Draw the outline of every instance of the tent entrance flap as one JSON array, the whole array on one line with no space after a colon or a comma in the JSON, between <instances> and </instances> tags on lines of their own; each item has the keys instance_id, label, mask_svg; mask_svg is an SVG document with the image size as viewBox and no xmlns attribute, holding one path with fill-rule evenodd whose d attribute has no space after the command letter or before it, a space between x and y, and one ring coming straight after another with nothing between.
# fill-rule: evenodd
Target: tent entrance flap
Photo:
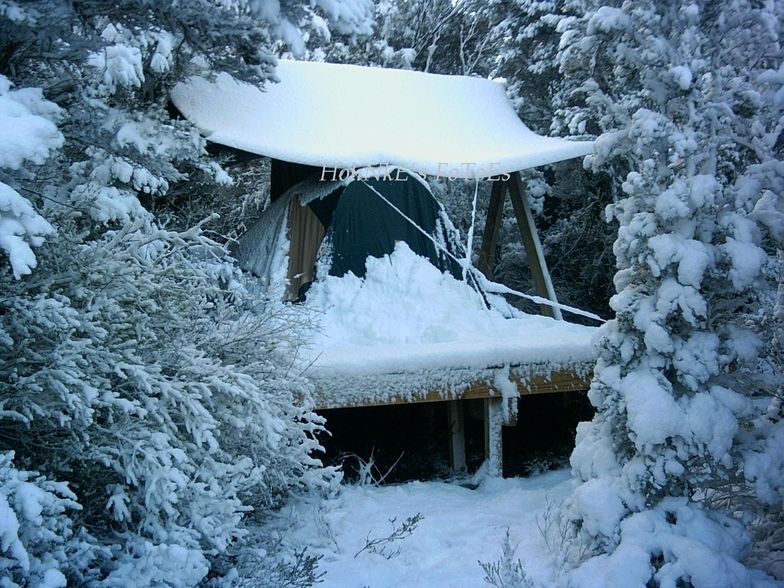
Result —
<instances>
[{"instance_id":1,"label":"tent entrance flap","mask_svg":"<svg viewBox=\"0 0 784 588\"><path fill-rule=\"evenodd\" d=\"M288 271L288 283L284 299L293 301L300 297L302 287L313 281L316 261L319 247L323 240L325 233L325 228L316 214L307 206L301 206L295 197L291 202L289 210L289 242L290 240Z\"/></svg>"}]
</instances>

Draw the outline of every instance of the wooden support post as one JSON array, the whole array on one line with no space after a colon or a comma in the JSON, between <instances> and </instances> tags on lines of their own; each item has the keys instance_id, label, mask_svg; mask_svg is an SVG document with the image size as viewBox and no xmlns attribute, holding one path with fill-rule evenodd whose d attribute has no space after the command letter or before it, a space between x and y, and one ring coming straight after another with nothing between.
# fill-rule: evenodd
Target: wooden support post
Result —
<instances>
[{"instance_id":1,"label":"wooden support post","mask_svg":"<svg viewBox=\"0 0 784 588\"><path fill-rule=\"evenodd\" d=\"M510 197L530 266L536 294L553 302L557 301L540 243L529 204L523 192L522 181L519 172L514 172L508 182ZM560 309L545 305L540 305L542 313L562 321Z\"/></svg>"},{"instance_id":2,"label":"wooden support post","mask_svg":"<svg viewBox=\"0 0 784 588\"><path fill-rule=\"evenodd\" d=\"M503 399L499 396L485 399L485 456L488 467L488 476L495 477L503 477L503 444L502 440L503 414L502 403Z\"/></svg>"},{"instance_id":3,"label":"wooden support post","mask_svg":"<svg viewBox=\"0 0 784 588\"><path fill-rule=\"evenodd\" d=\"M495 264L496 250L497 239L502 221L503 215L503 206L505 198L506 187L506 182L500 181L493 182L491 193L482 239L479 257L478 268L487 278L492 279L492 274Z\"/></svg>"},{"instance_id":4,"label":"wooden support post","mask_svg":"<svg viewBox=\"0 0 784 588\"><path fill-rule=\"evenodd\" d=\"M450 455L450 466L453 472L466 471L465 433L464 416L462 401L456 400L447 402L447 408L449 424L450 444L449 443Z\"/></svg>"}]
</instances>

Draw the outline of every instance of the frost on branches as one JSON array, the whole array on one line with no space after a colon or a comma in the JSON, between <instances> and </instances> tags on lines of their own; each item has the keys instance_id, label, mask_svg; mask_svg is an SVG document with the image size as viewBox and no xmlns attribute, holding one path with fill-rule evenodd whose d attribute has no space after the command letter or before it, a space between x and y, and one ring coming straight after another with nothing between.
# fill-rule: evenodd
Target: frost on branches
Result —
<instances>
[{"instance_id":1,"label":"frost on branches","mask_svg":"<svg viewBox=\"0 0 784 588\"><path fill-rule=\"evenodd\" d=\"M294 347L284 334L302 317L264 314L264 302L253 298L218 235L234 230L210 214L212 205L233 178L206 154L204 141L188 122L172 118L167 110L168 88L189 73L226 72L262 84L274 69L273 47L308 33L294 24L318 16L345 35L368 32L369 11L363 2L318 2L310 4L235 1L78 3L60 2L18 3L0 0L0 321L0 574L3 585L193 586L211 577L237 577L231 569L244 548L246 517L263 516L294 488L330 490L338 474L311 457L324 422L311 411L310 383L288 370ZM268 546L265 565L278 569L273 546Z\"/></svg>"},{"instance_id":2,"label":"frost on branches","mask_svg":"<svg viewBox=\"0 0 784 588\"><path fill-rule=\"evenodd\" d=\"M781 405L770 402L781 366L763 346L762 317L772 316L775 290L774 232L765 226L764 210L780 215L768 193L780 194L784 185L784 168L778 158L781 112L780 25L773 10L754 2L691 2L681 6L649 1L606 6L588 1L584 17L562 19L559 64L566 77L559 114L562 125L574 131L604 131L588 164L615 177L619 196L606 215L620 225L614 248L618 270L611 305L617 316L603 327L598 342L600 357L589 396L598 413L592 422L580 425L571 464L578 482L571 498L571 514L584 538L591 541L595 555L580 563L570 578L574 586L770 586L771 578L740 563L749 555L749 536L743 526L763 517L769 508L780 517L784 492L779 474L781 457L772 440L782 437Z\"/></svg>"}]
</instances>

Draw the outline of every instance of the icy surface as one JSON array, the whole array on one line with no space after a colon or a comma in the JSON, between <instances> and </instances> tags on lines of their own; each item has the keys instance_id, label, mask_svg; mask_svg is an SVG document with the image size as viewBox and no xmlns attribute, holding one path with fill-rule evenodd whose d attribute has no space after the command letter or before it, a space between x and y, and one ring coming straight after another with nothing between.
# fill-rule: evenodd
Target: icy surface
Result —
<instances>
[{"instance_id":1,"label":"icy surface","mask_svg":"<svg viewBox=\"0 0 784 588\"><path fill-rule=\"evenodd\" d=\"M408 168L423 174L457 178L485 177L530 168L592 153L593 142L574 142L536 135L520 121L500 84L485 79L376 68L283 60L275 70L281 82L269 84L262 90L221 73L214 82L195 77L174 87L171 97L178 109L201 128L210 141L290 162L319 166L346 168L391 164Z\"/></svg>"},{"instance_id":2,"label":"icy surface","mask_svg":"<svg viewBox=\"0 0 784 588\"><path fill-rule=\"evenodd\" d=\"M568 495L570 484L569 471L563 470L524 479L487 479L475 490L448 483L416 482L387 487L345 486L337 497L323 502L315 499L291 502L263 532L272 536L282 536L285 548L307 547L310 553L323 556L319 570L325 573L322 588L400 587L427 587L474 588L483 586L483 572L478 561L493 562L499 559L505 532L509 528L511 543L517 547L514 559L520 558L527 573L537 586L553 586L556 580L553 571L553 554L548 551L536 523L550 503L557 503ZM386 537L392 530L388 519L395 518L398 525L418 512L424 517L410 536L394 544L390 552L399 548L399 553L388 559L382 555L365 551L354 557L364 546L367 538Z\"/></svg>"}]
</instances>

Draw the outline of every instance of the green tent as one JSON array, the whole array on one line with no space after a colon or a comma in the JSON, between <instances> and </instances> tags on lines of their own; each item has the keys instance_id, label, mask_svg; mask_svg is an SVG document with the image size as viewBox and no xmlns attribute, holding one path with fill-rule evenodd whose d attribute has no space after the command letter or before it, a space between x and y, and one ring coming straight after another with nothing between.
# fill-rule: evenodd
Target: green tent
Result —
<instances>
[{"instance_id":1,"label":"green tent","mask_svg":"<svg viewBox=\"0 0 784 588\"><path fill-rule=\"evenodd\" d=\"M416 253L427 258L442 271L450 271L456 278L461 276L461 267L442 250L446 249L455 256L463 254L457 251L459 244L450 235L450 229L444 211L423 182L407 174L399 173L399 180L388 180L374 178L353 181L344 189L339 197L326 204L334 204L327 227L327 240L331 243L332 255L330 275L342 276L349 272L357 276L365 276L365 260L370 256L379 258L392 253L396 242L403 241ZM321 201L314 201L311 208L319 217L318 205ZM440 245L442 249L437 248L434 241Z\"/></svg>"},{"instance_id":2,"label":"green tent","mask_svg":"<svg viewBox=\"0 0 784 588\"><path fill-rule=\"evenodd\" d=\"M270 284L281 279L275 268L280 239L288 238L288 267L286 271L288 283L284 298L290 300L302 300L316 274L315 265L327 268L329 275L340 277L350 273L362 278L366 271L366 261L369 256L380 258L393 252L397 242L403 241L417 254L427 258L437 267L458 279L462 279L462 268L455 258L460 259L465 255L456 230L424 181L410 174L395 171L391 178L357 178L346 184L342 182L321 182L311 179L300 182L278 196L262 218L239 241L237 253L241 266L265 279Z\"/></svg>"}]
</instances>

